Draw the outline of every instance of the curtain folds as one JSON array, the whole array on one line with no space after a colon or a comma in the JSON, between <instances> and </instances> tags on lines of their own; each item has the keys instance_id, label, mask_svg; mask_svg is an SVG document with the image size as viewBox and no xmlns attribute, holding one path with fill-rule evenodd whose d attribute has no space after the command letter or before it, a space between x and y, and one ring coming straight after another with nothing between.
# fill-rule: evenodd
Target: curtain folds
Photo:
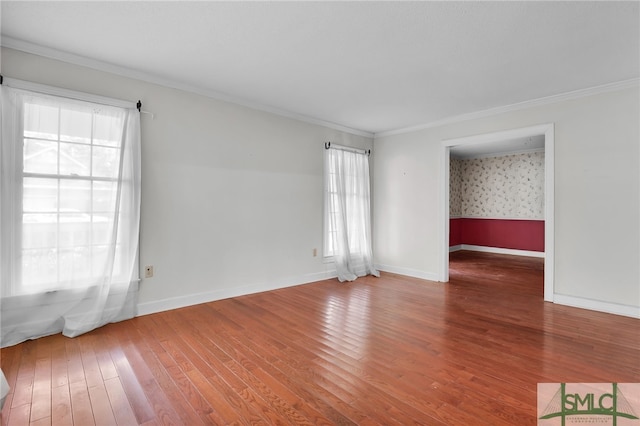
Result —
<instances>
[{"instance_id":1,"label":"curtain folds","mask_svg":"<svg viewBox=\"0 0 640 426\"><path fill-rule=\"evenodd\" d=\"M134 108L121 108L0 86L2 130L0 152L1 177L0 190L0 274L1 346L6 347L26 340L61 332L70 338L108 323L130 318L136 315L139 272L138 249L140 218L140 113Z\"/></svg>"},{"instance_id":2,"label":"curtain folds","mask_svg":"<svg viewBox=\"0 0 640 426\"><path fill-rule=\"evenodd\" d=\"M363 153L347 151L340 149L331 148L325 150L325 181L327 199L325 205L326 230L327 240L325 244L329 247L328 254L332 255L336 266L339 281L353 281L359 276L370 275L379 276L379 272L373 266L371 230L369 162L369 156Z\"/></svg>"}]
</instances>

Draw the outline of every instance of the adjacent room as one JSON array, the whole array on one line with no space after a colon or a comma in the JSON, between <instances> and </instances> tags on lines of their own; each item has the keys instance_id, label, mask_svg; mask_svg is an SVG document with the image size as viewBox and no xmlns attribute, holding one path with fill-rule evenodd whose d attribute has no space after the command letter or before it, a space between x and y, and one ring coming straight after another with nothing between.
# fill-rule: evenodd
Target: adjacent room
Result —
<instances>
[{"instance_id":1,"label":"adjacent room","mask_svg":"<svg viewBox=\"0 0 640 426\"><path fill-rule=\"evenodd\" d=\"M0 185L0 417L2 425L390 424L465 425L563 424L571 421L640 422L640 3L636 1L512 2L326 2L4 1L0 3L1 180Z\"/></svg>"},{"instance_id":2,"label":"adjacent room","mask_svg":"<svg viewBox=\"0 0 640 426\"><path fill-rule=\"evenodd\" d=\"M450 259L459 259L458 251L468 251L497 253L521 256L545 258L545 215L553 217L553 192L545 195L545 174L549 183L553 183L553 174L545 172L545 151L544 134L522 138L452 146L449 150L449 231L448 246L451 254Z\"/></svg>"}]
</instances>

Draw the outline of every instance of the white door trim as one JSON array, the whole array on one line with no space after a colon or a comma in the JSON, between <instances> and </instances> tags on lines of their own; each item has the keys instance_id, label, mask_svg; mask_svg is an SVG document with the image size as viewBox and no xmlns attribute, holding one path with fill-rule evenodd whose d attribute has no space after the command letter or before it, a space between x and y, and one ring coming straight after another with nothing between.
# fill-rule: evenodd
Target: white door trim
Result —
<instances>
[{"instance_id":1,"label":"white door trim","mask_svg":"<svg viewBox=\"0 0 640 426\"><path fill-rule=\"evenodd\" d=\"M554 302L554 151L554 123L548 123L534 126L498 132L446 140L442 140L441 159L441 186L440 200L441 212L440 216L442 220L440 228L442 234L440 235L441 247L439 281L449 282L449 220L450 148L456 146L487 143L543 135L545 139L545 250L544 273L544 301Z\"/></svg>"}]
</instances>

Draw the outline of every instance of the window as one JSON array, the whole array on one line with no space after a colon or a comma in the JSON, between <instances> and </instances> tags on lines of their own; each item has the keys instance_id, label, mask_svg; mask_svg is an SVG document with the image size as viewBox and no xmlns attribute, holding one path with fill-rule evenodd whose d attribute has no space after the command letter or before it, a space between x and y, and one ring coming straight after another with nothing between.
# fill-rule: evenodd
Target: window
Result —
<instances>
[{"instance_id":1,"label":"window","mask_svg":"<svg viewBox=\"0 0 640 426\"><path fill-rule=\"evenodd\" d=\"M124 114L103 107L55 105L43 99L34 98L24 103L23 163L22 188L21 285L18 291L28 293L74 287L104 277L104 265L111 249L111 232L114 226L117 194L117 179L120 167L121 135L113 134L123 127Z\"/></svg>"},{"instance_id":2,"label":"window","mask_svg":"<svg viewBox=\"0 0 640 426\"><path fill-rule=\"evenodd\" d=\"M341 210L339 204L337 189L337 179L336 168L334 162L330 162L325 165L325 199L324 203L325 207L324 242L323 246L324 250L324 257L333 257L335 253L335 243L337 236L336 222Z\"/></svg>"},{"instance_id":3,"label":"window","mask_svg":"<svg viewBox=\"0 0 640 426\"><path fill-rule=\"evenodd\" d=\"M325 257L331 257L335 261L338 272L338 276L341 281L354 279L358 276L370 273L376 275L377 273L373 267L371 243L370 216L369 157L366 153L332 147L325 150L325 211L324 218L325 224L323 253Z\"/></svg>"},{"instance_id":4,"label":"window","mask_svg":"<svg viewBox=\"0 0 640 426\"><path fill-rule=\"evenodd\" d=\"M1 345L10 345L32 338L62 331L65 336L73 337L105 324L134 316L138 289L138 250L140 207L140 134L139 111L130 103L13 80L10 87L0 86L2 121L0 153L1 174L0 187L0 270L2 330ZM27 91L12 84L28 86Z\"/></svg>"},{"instance_id":5,"label":"window","mask_svg":"<svg viewBox=\"0 0 640 426\"><path fill-rule=\"evenodd\" d=\"M122 212L119 207L122 187L119 183L123 165L123 144L127 118L127 109L38 94L23 94L15 114L19 116L13 155L15 162L14 181L12 198L13 218L12 247L4 252L14 252L11 285L3 285L4 295L28 294L90 286L99 283L105 276L118 277L124 273L119 247L123 244L114 236Z\"/></svg>"},{"instance_id":6,"label":"window","mask_svg":"<svg viewBox=\"0 0 640 426\"><path fill-rule=\"evenodd\" d=\"M365 236L365 222L370 222L367 218L369 207L369 192L368 159L367 154L336 149L328 150L325 178L326 189L325 210L325 230L324 253L325 257L334 256L339 249L338 244L339 232L344 228L348 243L349 251L353 253L363 253L369 240Z\"/></svg>"}]
</instances>

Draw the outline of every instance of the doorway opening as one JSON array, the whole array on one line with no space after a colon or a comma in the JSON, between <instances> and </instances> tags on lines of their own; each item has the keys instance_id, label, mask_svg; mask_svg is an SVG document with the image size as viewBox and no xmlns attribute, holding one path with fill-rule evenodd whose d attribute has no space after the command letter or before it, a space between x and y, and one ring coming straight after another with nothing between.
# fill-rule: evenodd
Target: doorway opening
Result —
<instances>
[{"instance_id":1,"label":"doorway opening","mask_svg":"<svg viewBox=\"0 0 640 426\"><path fill-rule=\"evenodd\" d=\"M554 124L548 124L542 125L448 140L442 141L441 188L442 223L440 227L442 231L441 238L441 254L440 281L449 282L450 215L450 171L451 151L457 149L486 147L490 144L494 152L500 150L505 151L509 149L513 150L513 144L521 144L523 140L544 139L544 284L544 300L553 302L554 296L554 202Z\"/></svg>"}]
</instances>

